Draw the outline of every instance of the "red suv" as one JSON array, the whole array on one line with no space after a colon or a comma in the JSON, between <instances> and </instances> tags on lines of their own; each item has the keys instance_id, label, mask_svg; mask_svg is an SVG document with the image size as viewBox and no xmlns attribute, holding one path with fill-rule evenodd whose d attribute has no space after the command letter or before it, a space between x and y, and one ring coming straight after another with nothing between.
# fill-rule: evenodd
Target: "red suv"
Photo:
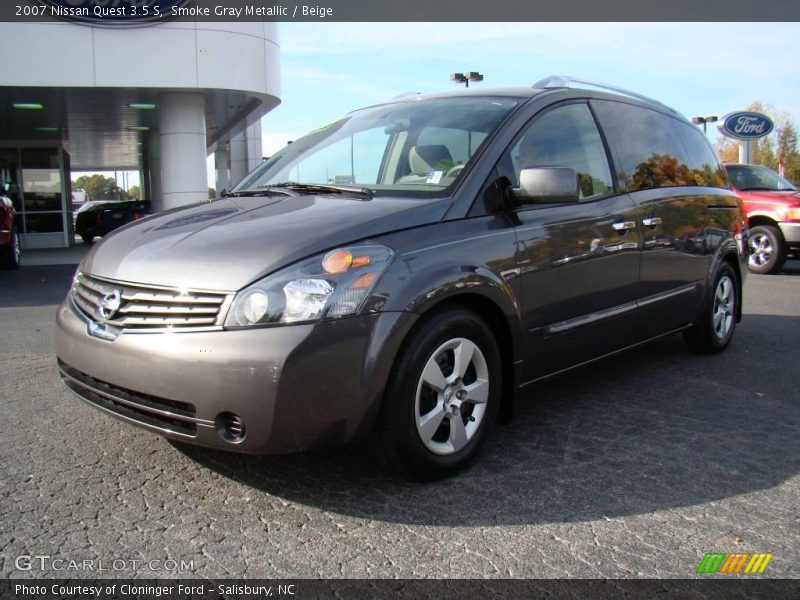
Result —
<instances>
[{"instance_id":1,"label":"red suv","mask_svg":"<svg viewBox=\"0 0 800 600\"><path fill-rule=\"evenodd\" d=\"M0 195L0 268L13 269L17 268L20 263L21 255L18 228L16 226L16 213L11 200L4 195Z\"/></svg>"},{"instance_id":2,"label":"red suv","mask_svg":"<svg viewBox=\"0 0 800 600\"><path fill-rule=\"evenodd\" d=\"M736 193L744 202L750 229L749 244L750 248L749 269L756 273L771 273L780 270L788 254L800 255L800 193L795 186L772 170L762 166L735 164L724 165L732 182Z\"/></svg>"}]
</instances>

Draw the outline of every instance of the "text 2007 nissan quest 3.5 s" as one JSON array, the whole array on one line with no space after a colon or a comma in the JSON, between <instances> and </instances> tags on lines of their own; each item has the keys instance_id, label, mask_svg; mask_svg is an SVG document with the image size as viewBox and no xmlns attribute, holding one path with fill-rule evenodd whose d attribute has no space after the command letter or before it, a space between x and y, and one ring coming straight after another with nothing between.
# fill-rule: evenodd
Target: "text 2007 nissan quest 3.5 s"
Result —
<instances>
[{"instance_id":1,"label":"text 2007 nissan quest 3.5 s","mask_svg":"<svg viewBox=\"0 0 800 600\"><path fill-rule=\"evenodd\" d=\"M717 352L728 346L741 313L747 230L742 208L705 136L673 110L634 93L552 77L531 88L497 89L407 97L355 112L294 142L251 173L226 198L151 216L113 232L87 254L57 315L57 354L63 380L75 394L101 410L172 439L214 448L260 454L284 453L370 439L402 473L432 479L455 471L473 459L497 419L508 417L515 392L533 382L667 334L682 332L691 349Z\"/></svg>"}]
</instances>

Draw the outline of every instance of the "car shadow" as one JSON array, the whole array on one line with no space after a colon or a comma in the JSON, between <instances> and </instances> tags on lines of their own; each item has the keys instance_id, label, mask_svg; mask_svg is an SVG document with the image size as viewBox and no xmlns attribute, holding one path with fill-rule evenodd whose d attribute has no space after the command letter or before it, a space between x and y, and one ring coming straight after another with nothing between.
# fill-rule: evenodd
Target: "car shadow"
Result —
<instances>
[{"instance_id":1,"label":"car shadow","mask_svg":"<svg viewBox=\"0 0 800 600\"><path fill-rule=\"evenodd\" d=\"M447 526L468 526L593 520L701 504L772 487L797 474L800 466L800 404L785 366L799 363L800 318L747 314L727 352L712 356L697 356L687 351L678 335L531 387L517 401L513 423L496 427L480 458L471 468L449 479L432 483L411 483L389 474L374 463L363 446L286 456L254 457L183 446L178 450L221 475L289 501L360 518L402 523Z\"/></svg>"},{"instance_id":2,"label":"car shadow","mask_svg":"<svg viewBox=\"0 0 800 600\"><path fill-rule=\"evenodd\" d=\"M0 308L9 307L27 307L57 305L64 299L70 287L72 279L78 265L74 264L27 266L23 264L19 269L10 271L0 271Z\"/></svg>"},{"instance_id":3,"label":"car shadow","mask_svg":"<svg viewBox=\"0 0 800 600\"><path fill-rule=\"evenodd\" d=\"M795 259L787 259L780 271L778 271L778 274L783 275L800 275L800 257Z\"/></svg>"}]
</instances>

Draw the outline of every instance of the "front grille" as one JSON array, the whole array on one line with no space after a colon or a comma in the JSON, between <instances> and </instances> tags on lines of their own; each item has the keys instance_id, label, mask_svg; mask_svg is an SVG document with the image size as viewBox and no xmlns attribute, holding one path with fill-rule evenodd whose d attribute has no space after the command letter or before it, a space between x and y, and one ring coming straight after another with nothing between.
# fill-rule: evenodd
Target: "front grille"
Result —
<instances>
[{"instance_id":1,"label":"front grille","mask_svg":"<svg viewBox=\"0 0 800 600\"><path fill-rule=\"evenodd\" d=\"M195 437L198 424L205 425L214 424L196 418L196 411L194 405L143 394L102 381L69 366L59 359L58 363L63 381L72 391L90 403L137 422L161 430Z\"/></svg>"},{"instance_id":2,"label":"front grille","mask_svg":"<svg viewBox=\"0 0 800 600\"><path fill-rule=\"evenodd\" d=\"M220 292L201 292L180 290L172 288L158 288L135 284L121 283L106 280L80 273L76 278L72 291L72 298L77 308L91 320L120 329L147 331L168 329L179 330L214 327L221 324L221 310L228 298L227 294Z\"/></svg>"}]
</instances>

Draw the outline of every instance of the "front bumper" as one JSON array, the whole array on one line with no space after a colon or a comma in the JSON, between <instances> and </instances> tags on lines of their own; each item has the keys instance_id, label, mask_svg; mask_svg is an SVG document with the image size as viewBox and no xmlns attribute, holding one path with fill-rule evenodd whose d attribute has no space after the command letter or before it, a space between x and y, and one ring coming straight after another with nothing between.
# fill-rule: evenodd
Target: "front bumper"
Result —
<instances>
[{"instance_id":1,"label":"front bumper","mask_svg":"<svg viewBox=\"0 0 800 600\"><path fill-rule=\"evenodd\" d=\"M792 247L796 247L800 246L800 223L796 222L781 222L779 225L784 238L787 244Z\"/></svg>"},{"instance_id":2,"label":"front bumper","mask_svg":"<svg viewBox=\"0 0 800 600\"><path fill-rule=\"evenodd\" d=\"M215 448L259 454L278 454L347 443L370 431L398 347L417 316L407 313L383 313L314 324L246 329L172 333L123 333L112 342L89 335L86 320L66 301L57 309L56 350L64 383L79 397L113 416L176 440ZM245 427L245 436L239 442L226 441L222 425L225 412L239 416Z\"/></svg>"}]
</instances>

